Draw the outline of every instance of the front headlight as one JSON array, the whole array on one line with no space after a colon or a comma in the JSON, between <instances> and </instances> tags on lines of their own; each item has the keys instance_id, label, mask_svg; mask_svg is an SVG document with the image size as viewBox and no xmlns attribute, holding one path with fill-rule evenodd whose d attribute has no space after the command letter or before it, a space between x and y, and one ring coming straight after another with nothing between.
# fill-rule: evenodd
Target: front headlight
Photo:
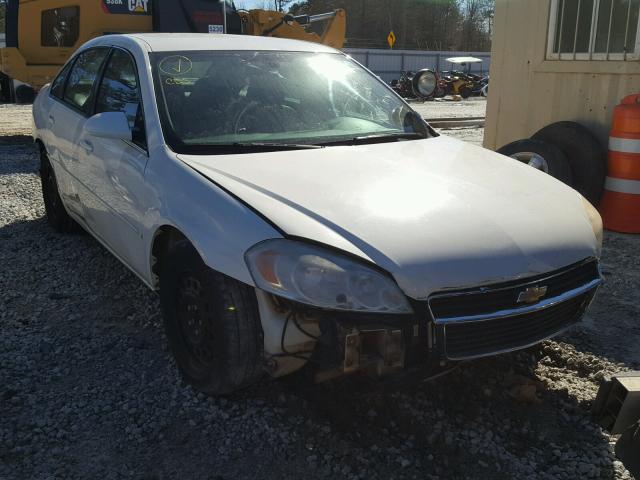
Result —
<instances>
[{"instance_id":1,"label":"front headlight","mask_svg":"<svg viewBox=\"0 0 640 480\"><path fill-rule=\"evenodd\" d=\"M391 278L367 266L324 248L301 242L283 239L275 239L262 242L249 249L245 255L245 259L257 287L273 294L298 302L318 307L330 309L364 312L407 314L413 312L405 296Z\"/></svg>"},{"instance_id":2,"label":"front headlight","mask_svg":"<svg viewBox=\"0 0 640 480\"><path fill-rule=\"evenodd\" d=\"M437 76L433 71L426 69L416 73L413 81L414 87L417 91L416 93L420 96L425 97L425 98L431 96L434 92L436 88L437 84Z\"/></svg>"},{"instance_id":3,"label":"front headlight","mask_svg":"<svg viewBox=\"0 0 640 480\"><path fill-rule=\"evenodd\" d=\"M599 213L591 203L582 196L582 201L588 218L591 224L597 243L597 256L599 257L601 253L603 241L603 224L602 219Z\"/></svg>"}]
</instances>

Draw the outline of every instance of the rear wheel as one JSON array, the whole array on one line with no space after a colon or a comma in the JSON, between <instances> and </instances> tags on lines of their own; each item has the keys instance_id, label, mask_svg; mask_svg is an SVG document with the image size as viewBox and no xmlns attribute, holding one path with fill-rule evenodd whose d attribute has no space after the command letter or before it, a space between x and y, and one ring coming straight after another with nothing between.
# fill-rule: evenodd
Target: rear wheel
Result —
<instances>
[{"instance_id":1,"label":"rear wheel","mask_svg":"<svg viewBox=\"0 0 640 480\"><path fill-rule=\"evenodd\" d=\"M195 249L187 240L175 244L163 258L160 275L160 290L161 304L166 334L178 366L186 381L205 393L216 395L227 394L256 382L262 376L263 362L263 338L256 297L253 288L214 271L206 266Z\"/></svg>"},{"instance_id":2,"label":"rear wheel","mask_svg":"<svg viewBox=\"0 0 640 480\"><path fill-rule=\"evenodd\" d=\"M572 174L570 166L566 157L560 149L551 144L537 140L525 139L513 142L497 150L497 152L510 157L548 174L568 185L572 187Z\"/></svg>"},{"instance_id":3,"label":"rear wheel","mask_svg":"<svg viewBox=\"0 0 640 480\"><path fill-rule=\"evenodd\" d=\"M56 231L62 233L71 233L79 230L77 223L68 214L63 204L59 193L58 186L53 168L44 150L41 150L41 160L40 173L43 198L47 220L50 226Z\"/></svg>"},{"instance_id":4,"label":"rear wheel","mask_svg":"<svg viewBox=\"0 0 640 480\"><path fill-rule=\"evenodd\" d=\"M30 104L34 102L36 96L36 92L34 88L30 86L26 85L20 85L15 89L15 93L16 99L18 103L26 104Z\"/></svg>"},{"instance_id":5,"label":"rear wheel","mask_svg":"<svg viewBox=\"0 0 640 480\"><path fill-rule=\"evenodd\" d=\"M464 99L466 99L470 97L472 93L472 90L467 86L461 86L459 90L460 96Z\"/></svg>"}]
</instances>

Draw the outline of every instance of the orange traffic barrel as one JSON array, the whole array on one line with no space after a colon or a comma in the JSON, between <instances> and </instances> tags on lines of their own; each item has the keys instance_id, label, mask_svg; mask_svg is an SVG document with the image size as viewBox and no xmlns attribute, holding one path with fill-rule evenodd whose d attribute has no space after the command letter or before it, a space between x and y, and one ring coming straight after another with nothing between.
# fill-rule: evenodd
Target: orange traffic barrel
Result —
<instances>
[{"instance_id":1,"label":"orange traffic barrel","mask_svg":"<svg viewBox=\"0 0 640 480\"><path fill-rule=\"evenodd\" d=\"M604 188L604 193L599 208L606 229L626 233L640 233L640 94L626 96L614 110L612 128L609 139L608 170Z\"/></svg>"}]
</instances>

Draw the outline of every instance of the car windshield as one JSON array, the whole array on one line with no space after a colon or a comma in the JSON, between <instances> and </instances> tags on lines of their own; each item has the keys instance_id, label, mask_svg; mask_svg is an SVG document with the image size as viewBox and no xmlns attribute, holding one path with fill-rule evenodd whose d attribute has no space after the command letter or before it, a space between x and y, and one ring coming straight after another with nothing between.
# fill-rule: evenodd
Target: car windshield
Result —
<instances>
[{"instance_id":1,"label":"car windshield","mask_svg":"<svg viewBox=\"0 0 640 480\"><path fill-rule=\"evenodd\" d=\"M273 148L299 148L328 145L403 140L429 137L431 132L424 121L381 81L348 57L340 54L323 54L302 52L246 51L186 51L153 53L151 58L157 97L166 141L172 149L180 153L215 153L221 151L220 147L236 147L259 146Z\"/></svg>"}]
</instances>

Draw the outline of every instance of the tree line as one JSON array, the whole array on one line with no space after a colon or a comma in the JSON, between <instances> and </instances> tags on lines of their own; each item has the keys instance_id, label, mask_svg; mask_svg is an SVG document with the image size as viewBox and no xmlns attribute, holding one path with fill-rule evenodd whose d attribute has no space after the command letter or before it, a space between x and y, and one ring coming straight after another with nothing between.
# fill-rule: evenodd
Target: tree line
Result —
<instances>
[{"instance_id":1,"label":"tree line","mask_svg":"<svg viewBox=\"0 0 640 480\"><path fill-rule=\"evenodd\" d=\"M389 48L386 39L392 29L396 38L395 49L457 50L464 51L489 51L491 47L491 38L494 7L494 0L315 0L291 1L275 0L273 5L296 14L313 14L327 12L341 7L347 11L347 42L345 46L352 47Z\"/></svg>"},{"instance_id":2,"label":"tree line","mask_svg":"<svg viewBox=\"0 0 640 480\"><path fill-rule=\"evenodd\" d=\"M341 8L347 11L347 47L389 48L386 38L392 29L397 40L393 48L400 49L450 50L469 51L490 51L494 4L494 0L288 0L264 0L261 6L265 8L289 11L294 14L313 14L322 13ZM0 0L0 32L4 31L4 8L5 0ZM244 6L244 0L236 0L238 7Z\"/></svg>"}]
</instances>

